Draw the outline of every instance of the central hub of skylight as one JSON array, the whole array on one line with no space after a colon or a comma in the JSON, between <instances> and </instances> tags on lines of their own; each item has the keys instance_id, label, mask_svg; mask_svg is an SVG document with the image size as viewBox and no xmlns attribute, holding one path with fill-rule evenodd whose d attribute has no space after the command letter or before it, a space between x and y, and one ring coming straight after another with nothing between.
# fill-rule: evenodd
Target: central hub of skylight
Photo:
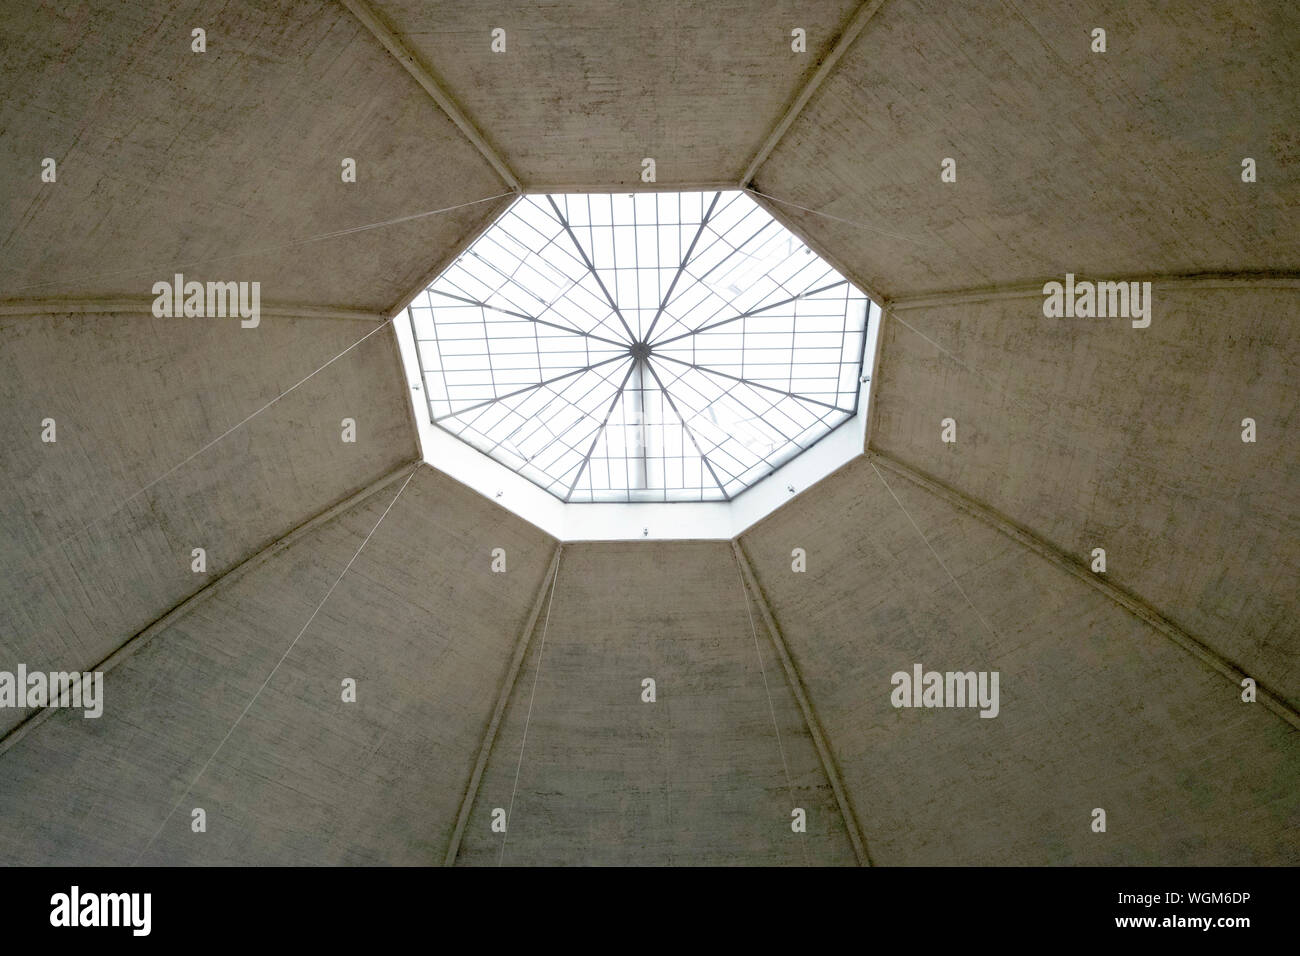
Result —
<instances>
[{"instance_id":1,"label":"central hub of skylight","mask_svg":"<svg viewBox=\"0 0 1300 956\"><path fill-rule=\"evenodd\" d=\"M868 307L864 296L742 191L727 192L523 196L410 305L409 313L431 421L565 502L729 501L856 414Z\"/></svg>"}]
</instances>

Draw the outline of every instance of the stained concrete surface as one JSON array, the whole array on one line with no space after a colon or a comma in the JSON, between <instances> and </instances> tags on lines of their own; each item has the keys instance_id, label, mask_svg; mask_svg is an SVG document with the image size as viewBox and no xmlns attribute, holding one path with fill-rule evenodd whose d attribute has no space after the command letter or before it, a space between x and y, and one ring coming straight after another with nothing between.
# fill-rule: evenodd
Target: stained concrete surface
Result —
<instances>
[{"instance_id":1,"label":"stained concrete surface","mask_svg":"<svg viewBox=\"0 0 1300 956\"><path fill-rule=\"evenodd\" d=\"M1164 287L1154 284L1151 327L1137 330L1125 319L1044 319L1041 296L899 310L883 327L881 370L875 384L873 445L1007 516L1082 564L1091 565L1093 548L1105 548L1107 579L1136 594L1171 620L1295 705L1300 702L1300 624L1300 457L1291 438L1300 419L1294 383L1300 375L1299 303L1295 289ZM940 422L949 416L957 421L957 442L940 441ZM1242 419L1256 421L1256 443L1242 442Z\"/></svg>"},{"instance_id":2,"label":"stained concrete surface","mask_svg":"<svg viewBox=\"0 0 1300 956\"><path fill-rule=\"evenodd\" d=\"M507 191L501 180L450 121L342 5L305 0L273 5L82 0L58 5L5 4L0 10L0 34L6 38L0 125L1 299L41 296L142 295L177 271L196 281L260 281L262 303L386 309L411 292L440 256L500 210L485 204L320 241L299 241L481 199ZM41 159L57 160L57 182L41 182ZM191 52L191 29L207 32L207 53ZM357 161L356 183L342 182L342 159Z\"/></svg>"},{"instance_id":3,"label":"stained concrete surface","mask_svg":"<svg viewBox=\"0 0 1300 956\"><path fill-rule=\"evenodd\" d=\"M457 861L458 865L802 865L851 865L855 862L845 825L757 610L748 610L738 567L726 542L635 542L565 544L554 590L513 693L475 802ZM499 807L509 812L507 833L492 831L492 812ZM797 806L807 812L807 833L793 832L791 812ZM644 678L655 679L656 702L642 701Z\"/></svg>"},{"instance_id":4,"label":"stained concrete surface","mask_svg":"<svg viewBox=\"0 0 1300 956\"><path fill-rule=\"evenodd\" d=\"M858 459L742 536L840 766L876 865L1293 865L1300 860L1295 782L1300 771L1300 733L1259 704L1242 703L1238 689L1109 599L995 530L898 475L886 474L884 483L866 459ZM919 663L928 671L999 671L1000 713L991 719L970 708L894 708L892 676ZM807 573L791 572L791 548L807 549ZM1108 814L1105 834L1090 829L1096 807Z\"/></svg>"},{"instance_id":5,"label":"stained concrete surface","mask_svg":"<svg viewBox=\"0 0 1300 956\"><path fill-rule=\"evenodd\" d=\"M944 0L888 0L876 13L755 176L755 188L849 223L786 206L803 233L847 263L852 277L890 298L1076 274L1119 275L1300 268L1300 236L1293 225L1300 195L1297 153L1300 8L1273 0L1169 6L1100 0L1063 4L1050 0L1009 0L957 5ZM957 161L957 182L940 182L940 163L949 156ZM1093 27L1107 29L1107 53L1091 53ZM1257 160L1258 182L1241 182L1243 156Z\"/></svg>"},{"instance_id":6,"label":"stained concrete surface","mask_svg":"<svg viewBox=\"0 0 1300 956\"><path fill-rule=\"evenodd\" d=\"M105 710L98 720L62 709L0 758L0 860L12 864L222 864L440 864L515 638L522 631L554 544L536 529L424 465L396 499L404 479L395 480L172 624L105 677ZM508 572L492 573L489 545L507 550ZM191 812L196 806L207 811L207 833L191 832ZM341 686L345 677L356 679L356 703L343 703ZM237 727L237 719L287 651L283 661ZM355 554L357 558L322 606L321 601Z\"/></svg>"},{"instance_id":7,"label":"stained concrete surface","mask_svg":"<svg viewBox=\"0 0 1300 956\"><path fill-rule=\"evenodd\" d=\"M265 318L257 328L243 329L237 319L157 319L147 315L106 314L0 318L0 427L3 529L0 563L0 668L12 671L19 661L33 670L85 670L96 664L184 599L326 508L418 454L391 328L360 321ZM0 709L0 728L11 728L27 711ZM357 442L342 442L342 419L357 422ZM206 573L192 572L193 548L206 550ZM54 418L56 442L41 442L42 420ZM305 378L354 344L351 351L303 383ZM297 382L300 386L256 414Z\"/></svg>"}]
</instances>

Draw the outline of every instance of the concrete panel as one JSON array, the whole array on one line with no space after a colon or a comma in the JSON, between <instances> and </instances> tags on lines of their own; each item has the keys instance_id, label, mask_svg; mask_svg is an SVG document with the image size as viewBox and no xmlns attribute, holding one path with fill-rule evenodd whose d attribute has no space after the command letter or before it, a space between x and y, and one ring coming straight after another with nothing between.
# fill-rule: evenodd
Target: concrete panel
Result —
<instances>
[{"instance_id":1,"label":"concrete panel","mask_svg":"<svg viewBox=\"0 0 1300 956\"><path fill-rule=\"evenodd\" d=\"M1295 705L1300 702L1300 596L1300 457L1292 440L1300 415L1294 384L1300 374L1299 295L1292 289L1161 287L1155 284L1151 327L1135 330L1126 319L1044 319L1041 296L900 310L887 324L875 397L873 446L1002 513L1082 563L1091 563L1092 548L1106 549L1107 576ZM949 416L959 423L956 444L940 442L940 421ZM1257 442L1243 443L1241 421L1256 420Z\"/></svg>"},{"instance_id":2,"label":"concrete panel","mask_svg":"<svg viewBox=\"0 0 1300 956\"><path fill-rule=\"evenodd\" d=\"M0 664L0 669L86 669L189 595L330 505L351 495L418 453L391 326L357 321L266 318L256 329L243 329L237 320L157 319L145 314L0 318L0 448ZM230 429L358 341L356 347L243 425ZM342 443L340 421L347 416L357 421L357 442ZM27 711L0 709L0 732L7 731ZM207 573L191 571L191 550L206 549ZM57 442L41 442L41 422L54 418Z\"/></svg>"},{"instance_id":3,"label":"concrete panel","mask_svg":"<svg viewBox=\"0 0 1300 956\"><path fill-rule=\"evenodd\" d=\"M1101 594L994 530L899 476L886 477L896 501L866 459L858 460L755 527L743 539L840 766L875 863L884 865L1213 864L1294 864L1300 861L1298 776L1300 772L1300 733L1260 706L1240 702L1236 688ZM918 664L935 671L998 671L1000 711L993 719L969 708L894 708L891 677ZM791 548L808 548L808 572L790 573ZM1094 808L1107 811L1107 832L1091 832Z\"/></svg>"},{"instance_id":4,"label":"concrete panel","mask_svg":"<svg viewBox=\"0 0 1300 956\"><path fill-rule=\"evenodd\" d=\"M504 185L476 150L342 5L305 0L267 5L239 1L215 6L199 2L86 0L54 5L7 4L0 12L0 33L7 37L0 112L1 299L47 295L144 294L178 270L191 279L260 281L262 302L387 308L411 291L439 257L494 213L487 204L341 237L294 245L299 240L501 194ZM40 182L42 158L57 160L57 183ZM342 183L342 158L357 160L357 183ZM207 32L207 53L191 52L191 29Z\"/></svg>"},{"instance_id":5,"label":"concrete panel","mask_svg":"<svg viewBox=\"0 0 1300 956\"><path fill-rule=\"evenodd\" d=\"M441 861L512 648L541 584L554 545L544 534L424 465L417 473L247 713L141 860L161 864L433 864ZM280 659L403 485L401 477L199 606L105 676L105 715L96 721L62 710L0 757L0 862L8 864L124 864L136 859ZM507 573L490 571L490 548L507 549ZM207 833L190 832L193 807L207 810ZM357 680L357 703L341 702L342 678Z\"/></svg>"},{"instance_id":6,"label":"concrete panel","mask_svg":"<svg viewBox=\"0 0 1300 956\"><path fill-rule=\"evenodd\" d=\"M853 865L853 852L828 782L757 611L752 612L762 654L762 671L739 572L727 542L566 544L553 600L536 630L470 816L457 863L473 865L690 865ZM491 831L493 808L508 808L514 803L503 855L502 834ZM791 807L806 809L809 829L802 835L791 831ZM642 702L642 680L656 679L657 702ZM773 707L780 730L779 744L773 725ZM793 795L783 765L788 765Z\"/></svg>"},{"instance_id":7,"label":"concrete panel","mask_svg":"<svg viewBox=\"0 0 1300 956\"><path fill-rule=\"evenodd\" d=\"M409 48L416 50L525 185L640 185L641 159L656 158L658 184L737 181L755 152L836 39L857 5L856 0L825 0L814 5L787 0L726 0L678 5L618 4L589 0L537 3L382 0L373 4ZM498 26L506 31L506 53L491 52L491 31ZM806 29L807 53L791 52L792 29Z\"/></svg>"},{"instance_id":8,"label":"concrete panel","mask_svg":"<svg viewBox=\"0 0 1300 956\"><path fill-rule=\"evenodd\" d=\"M1299 6L1279 0L1202 4L1134 4L1118 0L1013 0L962 5L940 0L890 0L881 7L756 175L754 187L781 199L849 220L853 226L784 206L810 239L844 262L857 279L888 297L1002 284L1075 272L1105 275L1300 268L1300 237L1293 225L1300 201L1296 130L1300 127ZM940 163L946 156L957 160L957 183L940 182ZM1107 29L1107 53L1090 52L1092 28ZM1258 183L1241 182L1243 156L1257 161Z\"/></svg>"}]
</instances>

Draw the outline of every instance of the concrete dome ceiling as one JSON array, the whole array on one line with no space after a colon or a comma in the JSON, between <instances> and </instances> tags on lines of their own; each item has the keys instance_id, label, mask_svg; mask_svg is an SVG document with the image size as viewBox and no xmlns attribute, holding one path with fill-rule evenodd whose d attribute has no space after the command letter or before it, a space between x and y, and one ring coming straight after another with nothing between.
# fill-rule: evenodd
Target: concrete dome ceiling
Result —
<instances>
[{"instance_id":1,"label":"concrete dome ceiling","mask_svg":"<svg viewBox=\"0 0 1300 956\"><path fill-rule=\"evenodd\" d=\"M1175 11L1111 2L718 2L659 7L572 0L538 4L355 0L274 4L96 1L0 11L6 54L0 133L5 228L0 234L0 473L0 705L5 674L103 671L102 716L60 706L0 706L0 863L54 863L1295 864L1300 803L1300 458L1291 437L1298 423L1300 8L1285 2L1206 3ZM884 307L864 454L731 541L561 542L424 463L391 319L506 209L519 192L740 188ZM895 677L916 667L1000 676L998 710L897 706ZM183 282L259 282L259 320L159 316L152 287ZM1046 314L1043 288L1069 282L1137 281L1149 319Z\"/></svg>"}]
</instances>

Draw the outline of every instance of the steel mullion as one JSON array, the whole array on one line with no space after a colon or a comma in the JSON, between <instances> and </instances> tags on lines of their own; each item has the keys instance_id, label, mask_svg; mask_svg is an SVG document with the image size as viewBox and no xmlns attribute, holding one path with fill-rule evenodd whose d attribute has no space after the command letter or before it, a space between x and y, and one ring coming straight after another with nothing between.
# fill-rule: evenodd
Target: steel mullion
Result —
<instances>
[{"instance_id":1,"label":"steel mullion","mask_svg":"<svg viewBox=\"0 0 1300 956\"><path fill-rule=\"evenodd\" d=\"M581 287L582 280L589 272L584 262L576 258L570 253L556 246L557 250L569 258L580 267L581 275L575 280L570 278L567 274L561 273L570 284L555 300L539 313L539 317L552 310L556 302L567 300L571 306L590 318L595 328L603 324L603 319L598 317L576 301L568 298L570 292ZM553 245L554 239L547 241L547 246ZM624 346L627 343L616 343Z\"/></svg>"},{"instance_id":2,"label":"steel mullion","mask_svg":"<svg viewBox=\"0 0 1300 956\"><path fill-rule=\"evenodd\" d=\"M679 419L685 432L690 439L698 454L713 478L725 500L729 501L731 497L718 478L712 464L700 448L693 432L686 423L667 389L650 363L646 363L659 386L663 395Z\"/></svg>"},{"instance_id":3,"label":"steel mullion","mask_svg":"<svg viewBox=\"0 0 1300 956\"><path fill-rule=\"evenodd\" d=\"M579 470L572 483L564 500L568 501L590 460L594 448L605 428L615 406L622 394L632 370L632 365L629 365L629 369L610 404L603 422L597 432Z\"/></svg>"},{"instance_id":4,"label":"steel mullion","mask_svg":"<svg viewBox=\"0 0 1300 956\"><path fill-rule=\"evenodd\" d=\"M714 198L702 220L696 234L681 261L668 290L663 297L661 303L651 324L644 337L644 341L649 341L655 327L671 298L677 284L685 270L693 252L709 221L721 195L720 191L715 193Z\"/></svg>"},{"instance_id":5,"label":"steel mullion","mask_svg":"<svg viewBox=\"0 0 1300 956\"><path fill-rule=\"evenodd\" d=\"M468 412L551 384L586 371L592 370L610 362L626 359L626 354L611 357L595 364L583 367L545 381L530 385L505 395L499 396L440 417L434 420L435 423L451 418L456 418Z\"/></svg>"},{"instance_id":6,"label":"steel mullion","mask_svg":"<svg viewBox=\"0 0 1300 956\"><path fill-rule=\"evenodd\" d=\"M812 403L829 409L847 412L847 409L811 398L782 390L754 381L734 376L716 369L709 368L661 354L656 352L655 357L695 369L705 374L721 376L754 388L775 392L802 402Z\"/></svg>"},{"instance_id":7,"label":"steel mullion","mask_svg":"<svg viewBox=\"0 0 1300 956\"><path fill-rule=\"evenodd\" d=\"M454 295L440 290L430 290L434 293L470 305L475 305L517 318L553 328L575 335L594 339L622 349L626 348L627 343L605 338L592 332L587 332L569 326L565 326L522 313L516 312L482 302L472 298Z\"/></svg>"},{"instance_id":8,"label":"steel mullion","mask_svg":"<svg viewBox=\"0 0 1300 956\"><path fill-rule=\"evenodd\" d=\"M772 224L780 225L772 219L738 245L733 245L725 239L725 234L719 234L715 244L720 242L727 246L731 251L698 277L686 268L688 262L683 262L682 269L696 284L704 284L704 280L710 274L725 263L735 254L742 251L744 246ZM715 296L724 303L710 315L709 319L726 309L733 302L723 299L711 286L706 286L711 295ZM752 214L752 211L728 229L728 233L737 228ZM683 319L673 316L679 323Z\"/></svg>"},{"instance_id":9,"label":"steel mullion","mask_svg":"<svg viewBox=\"0 0 1300 956\"><path fill-rule=\"evenodd\" d=\"M629 336L629 342L635 342L636 339L621 312L608 291L596 270L593 263L588 259L585 252L580 245L567 220L560 211L558 206L555 202L554 197L548 194L547 197L574 245L581 256L590 273L595 280Z\"/></svg>"},{"instance_id":10,"label":"steel mullion","mask_svg":"<svg viewBox=\"0 0 1300 956\"><path fill-rule=\"evenodd\" d=\"M706 409L711 409L725 398L729 398L745 411L752 416L744 421L758 421L775 431L788 444L796 444L793 439L781 429L763 419L763 414L728 391L724 391L717 399L706 399ZM735 459L735 454L725 448L726 440L738 441L734 436L728 434L728 439L713 445L714 450L723 451ZM772 461L770 457L750 450L746 447L746 451L756 459L756 463L764 462L771 465ZM705 409L697 409L687 404L689 408L701 415ZM717 422L714 414L714 425L721 429L721 424ZM769 406L769 410L776 408L775 402ZM681 382L683 378L679 376L674 382ZM706 374L702 368L696 370ZM738 475L731 475L732 478L738 478ZM743 470L748 470L752 466L748 466ZM792 424L799 424L791 419ZM702 398L706 396L700 393Z\"/></svg>"},{"instance_id":11,"label":"steel mullion","mask_svg":"<svg viewBox=\"0 0 1300 956\"><path fill-rule=\"evenodd\" d=\"M708 326L704 326L652 344L662 347L670 343L686 337L703 333L738 320L761 314L777 307L808 298L847 283L847 280L842 279L834 283L787 298L763 307L750 310Z\"/></svg>"},{"instance_id":12,"label":"steel mullion","mask_svg":"<svg viewBox=\"0 0 1300 956\"><path fill-rule=\"evenodd\" d=\"M706 286L711 294L724 303L717 308L704 320L704 323L692 332L703 331L713 327L708 325L711 320L730 306L734 306L734 301L723 300L716 290L710 286ZM809 262L794 273L787 281L792 280L807 269L819 265L824 267L824 272L838 274L822 260L815 256ZM767 269L759 278L771 278L775 270L791 260L792 256L787 256ZM688 272L696 282L702 284L707 275L727 260L723 259L703 275L697 278ZM776 304L795 301L810 294L807 292L794 295L782 300ZM773 278L771 280L776 288L785 292L789 292L786 282L779 282ZM758 314L773 306L769 306L762 309L754 309L748 310L742 315ZM743 250L743 246L737 247L732 252L739 252ZM823 291L828 288L832 289L833 285L824 287L816 291ZM726 321L734 321L733 318Z\"/></svg>"},{"instance_id":13,"label":"steel mullion","mask_svg":"<svg viewBox=\"0 0 1300 956\"><path fill-rule=\"evenodd\" d=\"M447 372L441 349L440 341L437 332L437 326L436 315L426 289L426 299L430 304L430 318L434 328L434 342L438 360L439 370L443 380L444 390L449 408L454 407L451 392L451 387L447 379ZM430 407L430 421L436 424L437 420L433 415L432 407ZM414 334L414 322L412 316L412 329Z\"/></svg>"},{"instance_id":14,"label":"steel mullion","mask_svg":"<svg viewBox=\"0 0 1300 956\"><path fill-rule=\"evenodd\" d=\"M587 418L589 414L580 407L577 402L593 392L601 385L611 381L610 377L602 376L599 381L595 383L582 394L575 399L565 398L562 392L557 392L552 400L547 402L533 417L539 420L535 429L522 439L526 441L534 435L538 427L547 427L547 431L551 431L542 419L542 415L554 400L561 399L579 411L581 418ZM559 439L560 441L563 433L551 432L553 439L531 456L528 460L533 461ZM520 425L502 440L509 440L514 433L524 426Z\"/></svg>"},{"instance_id":15,"label":"steel mullion","mask_svg":"<svg viewBox=\"0 0 1300 956\"><path fill-rule=\"evenodd\" d=\"M545 240L541 248L536 250L530 249L531 254L541 259L549 267L559 272L570 285L556 298L557 302L567 297L570 292L581 285L581 276L576 280L572 279L560 268L546 261L542 254L546 248L554 246L557 252L571 260L584 275L589 272L585 260L579 259L556 243L561 231L550 237L526 222L523 224ZM592 319L593 323L598 327L603 321L577 303L570 300L570 304ZM553 308L554 303L550 303L539 315L544 315ZM549 216L543 208L533 202L532 207ZM553 219L555 225L563 228L564 223Z\"/></svg>"},{"instance_id":16,"label":"steel mullion","mask_svg":"<svg viewBox=\"0 0 1300 956\"><path fill-rule=\"evenodd\" d=\"M479 243L475 243L466 253L502 280L497 286L491 288L491 295L500 295L513 304L513 298L502 291L513 285L530 299L538 299L533 293L516 280L513 273L508 274L477 251ZM526 258L517 255L513 250L507 249L499 239L492 235L491 242L505 254L516 260L515 272L525 265ZM507 230L506 235L524 250L526 254L532 254L532 249ZM463 272L487 286L488 284L464 266L463 258L452 265L459 265ZM490 234L485 234L484 238L488 238ZM452 279L446 280L455 284Z\"/></svg>"}]
</instances>

